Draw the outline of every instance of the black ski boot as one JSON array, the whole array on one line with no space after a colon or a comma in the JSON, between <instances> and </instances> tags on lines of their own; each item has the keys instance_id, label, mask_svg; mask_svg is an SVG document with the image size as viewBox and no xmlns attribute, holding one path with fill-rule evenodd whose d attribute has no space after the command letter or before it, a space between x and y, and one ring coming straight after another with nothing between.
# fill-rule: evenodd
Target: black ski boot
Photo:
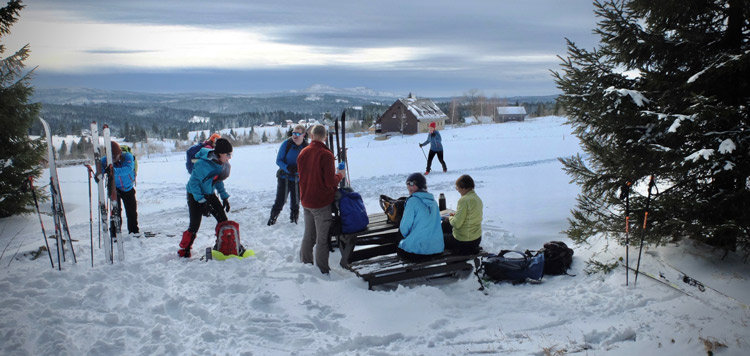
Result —
<instances>
[{"instance_id":1,"label":"black ski boot","mask_svg":"<svg viewBox=\"0 0 750 356\"><path fill-rule=\"evenodd\" d=\"M271 215L267 223L268 226L271 226L275 224L279 213L278 211L273 211L272 210Z\"/></svg>"},{"instance_id":2,"label":"black ski boot","mask_svg":"<svg viewBox=\"0 0 750 356\"><path fill-rule=\"evenodd\" d=\"M299 211L292 211L290 214L290 222L293 223L297 224L298 222L299 215Z\"/></svg>"}]
</instances>

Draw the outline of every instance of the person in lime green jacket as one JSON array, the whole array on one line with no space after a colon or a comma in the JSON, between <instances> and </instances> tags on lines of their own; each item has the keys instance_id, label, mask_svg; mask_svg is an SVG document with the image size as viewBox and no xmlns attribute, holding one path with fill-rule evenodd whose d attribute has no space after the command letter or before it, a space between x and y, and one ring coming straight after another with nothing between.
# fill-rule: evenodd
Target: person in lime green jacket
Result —
<instances>
[{"instance_id":1,"label":"person in lime green jacket","mask_svg":"<svg viewBox=\"0 0 750 356\"><path fill-rule=\"evenodd\" d=\"M475 186L473 179L468 175L462 175L455 181L455 187L462 197L458 200L456 213L451 213L449 217L444 218L442 225L444 233L444 237L445 249L461 254L475 254L479 252L482 232L481 225L483 218L483 204L481 200L474 190Z\"/></svg>"}]
</instances>

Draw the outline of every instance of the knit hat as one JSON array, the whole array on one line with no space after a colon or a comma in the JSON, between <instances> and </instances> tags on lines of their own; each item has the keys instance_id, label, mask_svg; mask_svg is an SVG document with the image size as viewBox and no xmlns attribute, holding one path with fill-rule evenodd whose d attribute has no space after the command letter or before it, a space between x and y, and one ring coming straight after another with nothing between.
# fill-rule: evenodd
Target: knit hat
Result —
<instances>
[{"instance_id":1,"label":"knit hat","mask_svg":"<svg viewBox=\"0 0 750 356\"><path fill-rule=\"evenodd\" d=\"M414 173L407 177L407 183L410 182L414 182L419 190L427 189L426 188L426 178L420 173Z\"/></svg>"},{"instance_id":2,"label":"knit hat","mask_svg":"<svg viewBox=\"0 0 750 356\"><path fill-rule=\"evenodd\" d=\"M231 143L226 139L222 138L218 138L215 143L215 147L214 151L216 154L227 153L231 153L233 150Z\"/></svg>"},{"instance_id":3,"label":"knit hat","mask_svg":"<svg viewBox=\"0 0 750 356\"><path fill-rule=\"evenodd\" d=\"M207 141L211 143L212 145L215 144L216 140L222 137L221 136L219 133L215 133L211 135Z\"/></svg>"},{"instance_id":4,"label":"knit hat","mask_svg":"<svg viewBox=\"0 0 750 356\"><path fill-rule=\"evenodd\" d=\"M434 128L436 128L436 124L435 122L431 122L429 125L429 127Z\"/></svg>"},{"instance_id":5,"label":"knit hat","mask_svg":"<svg viewBox=\"0 0 750 356\"><path fill-rule=\"evenodd\" d=\"M122 150L120 146L117 142L113 141L111 141L111 151L113 159L117 157L122 154Z\"/></svg>"}]
</instances>

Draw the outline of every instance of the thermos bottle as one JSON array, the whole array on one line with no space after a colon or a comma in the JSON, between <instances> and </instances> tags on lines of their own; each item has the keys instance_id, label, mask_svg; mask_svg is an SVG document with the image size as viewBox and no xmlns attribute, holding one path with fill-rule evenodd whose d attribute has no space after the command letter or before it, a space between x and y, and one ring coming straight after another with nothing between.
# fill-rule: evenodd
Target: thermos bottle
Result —
<instances>
[{"instance_id":1,"label":"thermos bottle","mask_svg":"<svg viewBox=\"0 0 750 356\"><path fill-rule=\"evenodd\" d=\"M446 210L446 199L443 193L440 193L439 198L439 210L441 211Z\"/></svg>"}]
</instances>

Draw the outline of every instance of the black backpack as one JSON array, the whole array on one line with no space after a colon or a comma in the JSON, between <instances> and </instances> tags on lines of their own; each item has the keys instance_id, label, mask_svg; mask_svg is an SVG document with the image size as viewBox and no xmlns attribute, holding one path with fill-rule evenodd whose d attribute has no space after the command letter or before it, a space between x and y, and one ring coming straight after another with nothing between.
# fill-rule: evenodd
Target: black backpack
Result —
<instances>
[{"instance_id":1,"label":"black backpack","mask_svg":"<svg viewBox=\"0 0 750 356\"><path fill-rule=\"evenodd\" d=\"M539 251L545 255L544 272L545 275L558 275L567 274L567 270L571 267L574 251L567 246L564 242L558 241L551 241L544 244L543 248Z\"/></svg>"}]
</instances>

